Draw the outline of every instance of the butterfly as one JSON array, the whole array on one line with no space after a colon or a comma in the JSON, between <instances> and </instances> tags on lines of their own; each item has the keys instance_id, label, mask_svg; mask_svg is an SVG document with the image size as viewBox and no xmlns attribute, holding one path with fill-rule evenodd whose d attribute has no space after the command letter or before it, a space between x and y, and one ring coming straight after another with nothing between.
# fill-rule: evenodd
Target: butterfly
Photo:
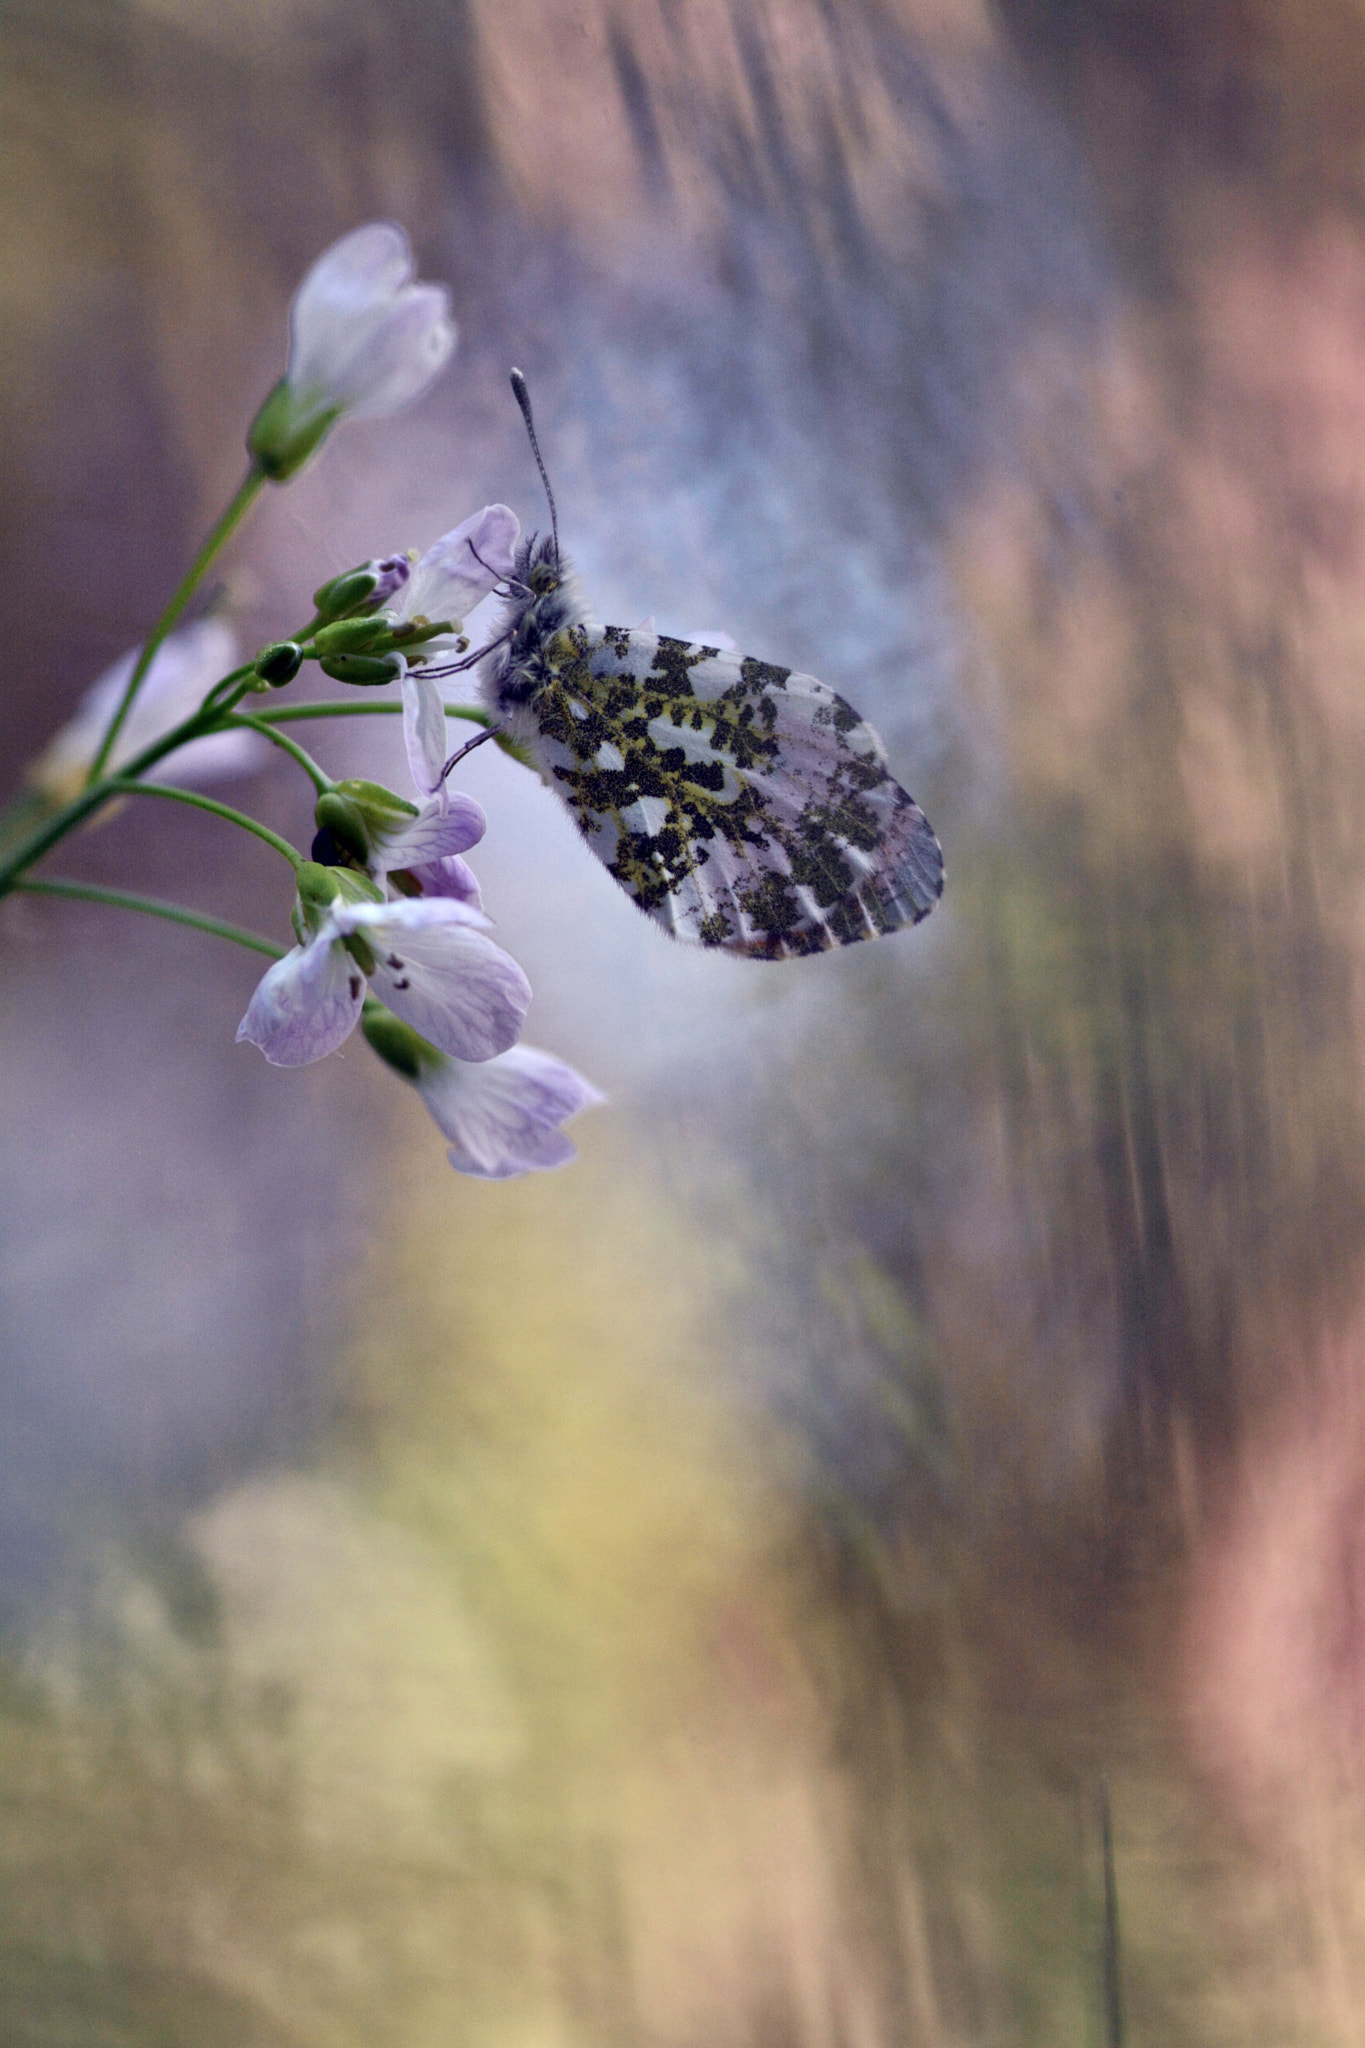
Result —
<instances>
[{"instance_id":1,"label":"butterfly","mask_svg":"<svg viewBox=\"0 0 1365 2048\"><path fill-rule=\"evenodd\" d=\"M943 891L943 859L938 840L920 808L893 778L878 735L845 700L816 678L700 642L594 623L575 574L560 551L551 495L552 534L522 539L505 587L503 628L482 668L482 691L488 712L568 805L589 847L641 909L675 937L764 960L801 955L890 933L927 917ZM514 371L513 382L549 496L523 379Z\"/></svg>"}]
</instances>

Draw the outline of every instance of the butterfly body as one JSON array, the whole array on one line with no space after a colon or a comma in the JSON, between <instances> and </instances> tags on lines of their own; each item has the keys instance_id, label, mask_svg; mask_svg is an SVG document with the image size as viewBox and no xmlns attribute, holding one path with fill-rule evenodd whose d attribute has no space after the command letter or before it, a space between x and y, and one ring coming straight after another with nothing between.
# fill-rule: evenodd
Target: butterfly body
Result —
<instances>
[{"instance_id":1,"label":"butterfly body","mask_svg":"<svg viewBox=\"0 0 1365 2048\"><path fill-rule=\"evenodd\" d=\"M587 843L642 909L678 938L759 958L782 958L888 933L927 915L941 895L943 871L939 844L919 808L892 777L878 736L841 697L816 679L698 642L594 623L557 548L547 539L522 543L509 599L504 642L485 668L487 706L526 747L542 776L569 806Z\"/></svg>"}]
</instances>

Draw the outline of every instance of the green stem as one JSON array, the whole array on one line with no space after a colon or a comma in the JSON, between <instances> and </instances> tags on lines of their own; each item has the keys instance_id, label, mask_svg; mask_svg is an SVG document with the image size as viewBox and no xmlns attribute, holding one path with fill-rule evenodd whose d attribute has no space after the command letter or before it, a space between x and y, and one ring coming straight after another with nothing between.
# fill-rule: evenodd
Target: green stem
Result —
<instances>
[{"instance_id":1,"label":"green stem","mask_svg":"<svg viewBox=\"0 0 1365 2048\"><path fill-rule=\"evenodd\" d=\"M285 950L271 941L232 924L167 902L112 888L63 880L21 880L14 885L15 891L51 897L81 900L133 910L188 926L225 939L271 958L282 958Z\"/></svg>"},{"instance_id":2,"label":"green stem","mask_svg":"<svg viewBox=\"0 0 1365 2048\"><path fill-rule=\"evenodd\" d=\"M403 709L401 702L388 700L378 702L339 700L305 703L268 710L255 715L262 724L279 724L309 719L366 715L400 715ZM446 704L446 717L471 720L485 726L493 722L491 714L472 706Z\"/></svg>"},{"instance_id":3,"label":"green stem","mask_svg":"<svg viewBox=\"0 0 1365 2048\"><path fill-rule=\"evenodd\" d=\"M106 731L89 770L88 784L99 782L138 690L157 652L183 612L209 565L240 523L266 481L265 472L253 461L238 491L210 533L191 566L167 604L139 656L121 700Z\"/></svg>"},{"instance_id":4,"label":"green stem","mask_svg":"<svg viewBox=\"0 0 1365 2048\"><path fill-rule=\"evenodd\" d=\"M101 786L106 790L115 794L150 796L182 803L233 823L263 840L286 858L296 871L303 862L303 856L288 842L255 819L244 813L190 789L118 777Z\"/></svg>"},{"instance_id":5,"label":"green stem","mask_svg":"<svg viewBox=\"0 0 1365 2048\"><path fill-rule=\"evenodd\" d=\"M362 715L400 715L403 708L401 703L391 701L351 703L342 699L283 707L256 714L264 724L276 724L316 718L343 717ZM474 706L446 704L444 708L447 717L475 722L486 728L494 722L492 714ZM526 768L532 765L530 755L522 742L500 732L495 741L499 750ZM0 874L0 893L3 893L3 874Z\"/></svg>"},{"instance_id":6,"label":"green stem","mask_svg":"<svg viewBox=\"0 0 1365 2048\"><path fill-rule=\"evenodd\" d=\"M210 711L221 708L217 701L221 693L246 679L255 677L255 662L248 662L218 680L208 692L196 715L201 717ZM238 701L245 691L238 689L234 701Z\"/></svg>"},{"instance_id":7,"label":"green stem","mask_svg":"<svg viewBox=\"0 0 1365 2048\"><path fill-rule=\"evenodd\" d=\"M229 730L238 726L250 728L262 734L294 758L309 776L319 794L326 793L335 786L332 780L306 750L276 728L276 723L267 716L238 712L231 717L223 719L214 730Z\"/></svg>"}]
</instances>

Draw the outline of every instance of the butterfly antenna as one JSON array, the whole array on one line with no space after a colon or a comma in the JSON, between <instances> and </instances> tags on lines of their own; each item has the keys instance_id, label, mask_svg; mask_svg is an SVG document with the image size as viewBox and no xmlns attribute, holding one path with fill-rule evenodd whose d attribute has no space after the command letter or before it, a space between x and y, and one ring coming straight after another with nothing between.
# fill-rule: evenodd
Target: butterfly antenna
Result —
<instances>
[{"instance_id":1,"label":"butterfly antenna","mask_svg":"<svg viewBox=\"0 0 1365 2048\"><path fill-rule=\"evenodd\" d=\"M525 377L519 368L514 367L510 373L511 387L523 416L532 449L546 494L551 514L552 527L557 567L560 559L555 503L546 468L539 446L534 424L529 391Z\"/></svg>"}]
</instances>

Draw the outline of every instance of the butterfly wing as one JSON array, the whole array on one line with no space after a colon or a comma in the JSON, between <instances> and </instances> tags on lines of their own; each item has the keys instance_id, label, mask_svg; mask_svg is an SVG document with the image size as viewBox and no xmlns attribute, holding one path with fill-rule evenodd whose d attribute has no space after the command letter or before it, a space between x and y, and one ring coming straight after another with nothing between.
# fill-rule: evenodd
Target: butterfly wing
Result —
<instances>
[{"instance_id":1,"label":"butterfly wing","mask_svg":"<svg viewBox=\"0 0 1365 2048\"><path fill-rule=\"evenodd\" d=\"M635 629L577 627L519 724L541 771L568 803L590 847L642 909L679 938L766 959L802 954L891 932L928 915L943 890L943 863L938 841L919 807L893 779L878 736L841 697L816 679L747 657Z\"/></svg>"}]
</instances>

